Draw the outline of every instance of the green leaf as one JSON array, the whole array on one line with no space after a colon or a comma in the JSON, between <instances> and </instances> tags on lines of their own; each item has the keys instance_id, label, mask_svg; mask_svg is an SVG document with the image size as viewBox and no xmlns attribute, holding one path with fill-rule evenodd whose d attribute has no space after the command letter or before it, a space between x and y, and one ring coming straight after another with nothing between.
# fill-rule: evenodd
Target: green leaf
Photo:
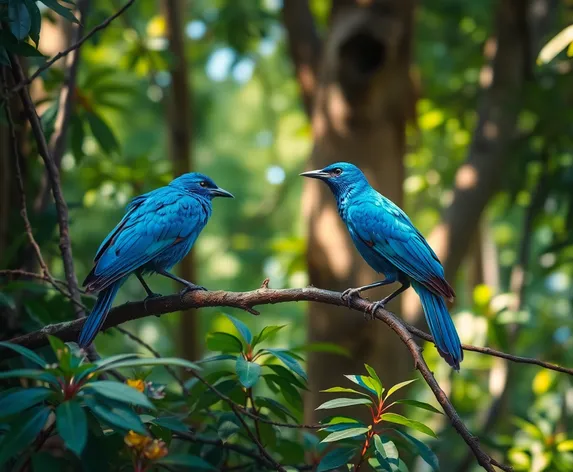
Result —
<instances>
[{"instance_id":1,"label":"green leaf","mask_svg":"<svg viewBox=\"0 0 573 472\"><path fill-rule=\"evenodd\" d=\"M98 369L105 367L113 363L129 359L138 358L142 357L136 353L129 353L127 354L121 354L115 355L108 357L99 359L93 363Z\"/></svg>"},{"instance_id":2,"label":"green leaf","mask_svg":"<svg viewBox=\"0 0 573 472\"><path fill-rule=\"evenodd\" d=\"M288 408L276 400L272 398L264 397L257 397L256 401L259 407L266 407L280 419L285 421L289 418L296 422L299 420L288 410Z\"/></svg>"},{"instance_id":3,"label":"green leaf","mask_svg":"<svg viewBox=\"0 0 573 472\"><path fill-rule=\"evenodd\" d=\"M16 391L6 395L0 398L0 418L6 417L20 412L38 404L39 403L45 401L53 392L46 388L29 388L27 389L19 389Z\"/></svg>"},{"instance_id":4,"label":"green leaf","mask_svg":"<svg viewBox=\"0 0 573 472\"><path fill-rule=\"evenodd\" d=\"M319 431L334 432L339 432L351 429L363 428L367 426L360 422L337 422L339 423L325 425L324 427L319 429Z\"/></svg>"},{"instance_id":5,"label":"green leaf","mask_svg":"<svg viewBox=\"0 0 573 472\"><path fill-rule=\"evenodd\" d=\"M376 456L379 461L381 465L388 465L391 472L397 472L399 469L399 453L397 448L393 442L384 436L374 435L374 441Z\"/></svg>"},{"instance_id":6,"label":"green leaf","mask_svg":"<svg viewBox=\"0 0 573 472\"><path fill-rule=\"evenodd\" d=\"M208 333L206 341L207 348L212 351L217 351L231 353L239 353L243 351L243 346L241 342L238 338L231 334L223 332L215 332L211 333Z\"/></svg>"},{"instance_id":7,"label":"green leaf","mask_svg":"<svg viewBox=\"0 0 573 472\"><path fill-rule=\"evenodd\" d=\"M330 388L325 390L321 390L321 392L326 393L352 393L364 396L370 398L369 395L363 392L360 392L354 389L342 387L332 387Z\"/></svg>"},{"instance_id":8,"label":"green leaf","mask_svg":"<svg viewBox=\"0 0 573 472\"><path fill-rule=\"evenodd\" d=\"M0 346L10 349L25 357L39 366L45 368L47 364L45 360L34 352L29 349L19 345L14 344L7 342L0 342Z\"/></svg>"},{"instance_id":9,"label":"green leaf","mask_svg":"<svg viewBox=\"0 0 573 472\"><path fill-rule=\"evenodd\" d=\"M79 161L84 155L83 149L83 145L85 134L85 130L84 125L82 119L75 112L70 118L70 146L73 154L75 158Z\"/></svg>"},{"instance_id":10,"label":"green leaf","mask_svg":"<svg viewBox=\"0 0 573 472\"><path fill-rule=\"evenodd\" d=\"M151 422L157 425L168 429L175 432L179 432L186 433L189 431L189 427L179 418L174 416L168 417L161 417L153 419Z\"/></svg>"},{"instance_id":11,"label":"green leaf","mask_svg":"<svg viewBox=\"0 0 573 472\"><path fill-rule=\"evenodd\" d=\"M386 413L381 416L382 421L385 421L393 423L400 424L406 426L433 437L437 438L436 434L427 426L420 422L406 418L404 416L393 413Z\"/></svg>"},{"instance_id":12,"label":"green leaf","mask_svg":"<svg viewBox=\"0 0 573 472\"><path fill-rule=\"evenodd\" d=\"M330 400L320 405L316 410L323 409L329 409L360 405L372 405L372 400L365 398L338 398L336 399Z\"/></svg>"},{"instance_id":13,"label":"green leaf","mask_svg":"<svg viewBox=\"0 0 573 472\"><path fill-rule=\"evenodd\" d=\"M155 408L148 398L141 392L125 384L113 381L105 380L89 383L80 389L81 391L88 392L93 392L100 396L123 403L135 405L154 410Z\"/></svg>"},{"instance_id":14,"label":"green leaf","mask_svg":"<svg viewBox=\"0 0 573 472\"><path fill-rule=\"evenodd\" d=\"M248 327L244 323L238 319L230 315L226 314L226 315L233 324L245 342L249 345L251 344L253 339L252 334Z\"/></svg>"},{"instance_id":15,"label":"green leaf","mask_svg":"<svg viewBox=\"0 0 573 472\"><path fill-rule=\"evenodd\" d=\"M262 369L260 365L254 362L250 362L246 360L242 357L238 357L236 364L236 372L240 382L245 388L250 388L256 384L261 374Z\"/></svg>"},{"instance_id":16,"label":"green leaf","mask_svg":"<svg viewBox=\"0 0 573 472\"><path fill-rule=\"evenodd\" d=\"M345 375L345 377L354 383L358 385L372 394L378 396L378 390L376 387L376 381L369 376L355 375Z\"/></svg>"},{"instance_id":17,"label":"green leaf","mask_svg":"<svg viewBox=\"0 0 573 472\"><path fill-rule=\"evenodd\" d=\"M41 30L41 14L39 9L34 0L24 0L31 19L31 24L29 33L30 37L37 47L39 43L40 32Z\"/></svg>"},{"instance_id":18,"label":"green leaf","mask_svg":"<svg viewBox=\"0 0 573 472\"><path fill-rule=\"evenodd\" d=\"M418 379L412 379L414 380L405 381L397 384L391 387L385 397L385 401L394 393L400 389L416 381Z\"/></svg>"},{"instance_id":19,"label":"green leaf","mask_svg":"<svg viewBox=\"0 0 573 472\"><path fill-rule=\"evenodd\" d=\"M218 469L200 457L189 454L171 454L159 460L154 463L169 466L181 466L187 468L187 470L211 470L216 471Z\"/></svg>"},{"instance_id":20,"label":"green leaf","mask_svg":"<svg viewBox=\"0 0 573 472\"><path fill-rule=\"evenodd\" d=\"M140 434L148 434L143 424L138 415L128 408L114 405L110 406L98 403L94 398L86 397L84 400L86 404L97 418L110 426L118 428L124 431L132 430Z\"/></svg>"},{"instance_id":21,"label":"green leaf","mask_svg":"<svg viewBox=\"0 0 573 472\"><path fill-rule=\"evenodd\" d=\"M416 400L405 399L401 400L398 400L392 403L388 408L393 405L396 404L403 404L415 407L422 409L440 414L444 414L443 413L431 405L427 403L418 401Z\"/></svg>"},{"instance_id":22,"label":"green leaf","mask_svg":"<svg viewBox=\"0 0 573 472\"><path fill-rule=\"evenodd\" d=\"M15 37L19 40L21 40L27 37L31 26L31 19L27 8L24 2L20 0L9 0L8 7L8 14L10 30Z\"/></svg>"},{"instance_id":23,"label":"green leaf","mask_svg":"<svg viewBox=\"0 0 573 472\"><path fill-rule=\"evenodd\" d=\"M38 50L29 44L24 41L18 41L12 34L5 30L0 30L0 44L5 47L5 49L14 53L21 56L33 56L44 57Z\"/></svg>"},{"instance_id":24,"label":"green leaf","mask_svg":"<svg viewBox=\"0 0 573 472\"><path fill-rule=\"evenodd\" d=\"M263 367L267 367L273 371L277 375L298 388L305 390L308 390L307 386L296 377L292 372L282 365L276 364L267 364Z\"/></svg>"},{"instance_id":25,"label":"green leaf","mask_svg":"<svg viewBox=\"0 0 573 472\"><path fill-rule=\"evenodd\" d=\"M416 455L418 455L431 467L434 472L439 472L440 470L439 462L437 457L431 449L424 443L416 438L401 430L395 429L394 432L400 435L411 447Z\"/></svg>"},{"instance_id":26,"label":"green leaf","mask_svg":"<svg viewBox=\"0 0 573 472\"><path fill-rule=\"evenodd\" d=\"M141 358L116 362L97 369L98 372L102 372L115 369L124 368L130 368L148 366L163 366L168 365L181 367L192 370L200 370L201 368L194 363L187 360L178 358L162 357L158 358L154 357L148 358Z\"/></svg>"},{"instance_id":27,"label":"green leaf","mask_svg":"<svg viewBox=\"0 0 573 472\"><path fill-rule=\"evenodd\" d=\"M56 410L56 424L58 432L62 438L67 448L75 453L79 457L83 451L87 440L87 420L86 415L81 406L76 400L68 400L60 404Z\"/></svg>"},{"instance_id":28,"label":"green leaf","mask_svg":"<svg viewBox=\"0 0 573 472\"><path fill-rule=\"evenodd\" d=\"M372 367L365 363L365 367L370 376L377 394L378 398L382 398L381 397L385 389L384 388L380 378L379 377L376 372Z\"/></svg>"},{"instance_id":29,"label":"green leaf","mask_svg":"<svg viewBox=\"0 0 573 472\"><path fill-rule=\"evenodd\" d=\"M70 367L71 359L71 355L70 348L60 339L51 335L47 335L50 345L60 364L60 366L65 372L69 371Z\"/></svg>"},{"instance_id":30,"label":"green leaf","mask_svg":"<svg viewBox=\"0 0 573 472\"><path fill-rule=\"evenodd\" d=\"M287 325L272 325L264 327L262 331L257 335L253 339L252 344L252 348L264 341L273 337L282 329Z\"/></svg>"},{"instance_id":31,"label":"green leaf","mask_svg":"<svg viewBox=\"0 0 573 472\"><path fill-rule=\"evenodd\" d=\"M321 460L315 472L326 472L340 467L345 465L355 456L356 452L356 448L338 448L327 453Z\"/></svg>"},{"instance_id":32,"label":"green leaf","mask_svg":"<svg viewBox=\"0 0 573 472\"><path fill-rule=\"evenodd\" d=\"M40 0L42 3L64 18L70 21L76 23L80 24L77 19L73 14L71 10L59 4L57 0Z\"/></svg>"},{"instance_id":33,"label":"green leaf","mask_svg":"<svg viewBox=\"0 0 573 472\"><path fill-rule=\"evenodd\" d=\"M26 447L36 438L43 428L52 409L47 406L34 410L14 426L2 442L0 442L0 470L4 470L3 467L8 460Z\"/></svg>"},{"instance_id":34,"label":"green leaf","mask_svg":"<svg viewBox=\"0 0 573 472\"><path fill-rule=\"evenodd\" d=\"M284 397L287 402L297 410L295 411L301 411L303 406L302 402L302 398L298 390L289 383L284 379L276 375L266 375L264 378L266 383L272 391L276 393L280 392Z\"/></svg>"},{"instance_id":35,"label":"green leaf","mask_svg":"<svg viewBox=\"0 0 573 472\"><path fill-rule=\"evenodd\" d=\"M227 420L218 425L217 432L219 437L223 442L227 441L241 429L241 427L232 421Z\"/></svg>"},{"instance_id":36,"label":"green leaf","mask_svg":"<svg viewBox=\"0 0 573 472\"><path fill-rule=\"evenodd\" d=\"M43 377L49 375L45 371L32 369L16 369L7 371L0 372L0 379L17 378L28 378L48 381L47 379L43 379Z\"/></svg>"},{"instance_id":37,"label":"green leaf","mask_svg":"<svg viewBox=\"0 0 573 472\"><path fill-rule=\"evenodd\" d=\"M288 353L284 350L278 349L266 349L265 351L270 353L285 364L289 368L302 377L306 381L308 377L300 365L297 360L296 360Z\"/></svg>"},{"instance_id":38,"label":"green leaf","mask_svg":"<svg viewBox=\"0 0 573 472\"><path fill-rule=\"evenodd\" d=\"M321 442L324 443L330 442L334 442L362 435L368 432L371 429L367 427L360 427L358 428L346 428L339 431L334 432L326 436Z\"/></svg>"},{"instance_id":39,"label":"green leaf","mask_svg":"<svg viewBox=\"0 0 573 472\"><path fill-rule=\"evenodd\" d=\"M86 111L86 117L89 125L94 137L99 144L103 152L110 155L115 151L119 150L119 144L111 128L102 117L90 111Z\"/></svg>"},{"instance_id":40,"label":"green leaf","mask_svg":"<svg viewBox=\"0 0 573 472\"><path fill-rule=\"evenodd\" d=\"M331 416L320 420L320 423L326 426L327 425L334 425L342 423L349 424L347 423L362 424L359 420L346 416L336 415L338 416Z\"/></svg>"}]
</instances>

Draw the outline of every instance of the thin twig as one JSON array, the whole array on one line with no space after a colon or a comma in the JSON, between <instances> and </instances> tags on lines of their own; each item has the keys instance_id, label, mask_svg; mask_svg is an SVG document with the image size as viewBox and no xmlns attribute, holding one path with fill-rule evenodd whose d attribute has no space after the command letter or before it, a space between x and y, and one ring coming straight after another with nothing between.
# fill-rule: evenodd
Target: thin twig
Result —
<instances>
[{"instance_id":1,"label":"thin twig","mask_svg":"<svg viewBox=\"0 0 573 472\"><path fill-rule=\"evenodd\" d=\"M0 277L9 279L10 280L26 279L31 280L37 280L47 282L51 282L50 278L44 274L40 274L23 270L17 269L4 269L0 271ZM62 286L67 287L66 282L58 279L53 278L53 281L57 284Z\"/></svg>"},{"instance_id":2,"label":"thin twig","mask_svg":"<svg viewBox=\"0 0 573 472\"><path fill-rule=\"evenodd\" d=\"M85 316L84 311L79 304L81 304L79 288L75 275L68 224L68 210L66 202L63 196L60 182L59 171L51 156L42 127L41 122L38 116L28 90L22 87L19 94L24 108L28 116L36 142L38 147L38 151L43 159L51 186L53 195L55 202L60 235L60 248L62 256L63 264L69 291L72 299L76 302L73 306L77 319L81 318ZM16 82L24 80L24 73L16 56L8 52L9 57L12 67L12 72Z\"/></svg>"},{"instance_id":3,"label":"thin twig","mask_svg":"<svg viewBox=\"0 0 573 472\"><path fill-rule=\"evenodd\" d=\"M9 92L10 95L14 93L19 92L25 87L31 84L35 79L56 62L81 46L94 35L101 30L105 29L109 24L127 10L136 0L129 0L125 5L114 14L95 27L80 40L63 51L60 52L55 56L44 64L33 74L28 78L23 77L17 80L17 84Z\"/></svg>"}]
</instances>

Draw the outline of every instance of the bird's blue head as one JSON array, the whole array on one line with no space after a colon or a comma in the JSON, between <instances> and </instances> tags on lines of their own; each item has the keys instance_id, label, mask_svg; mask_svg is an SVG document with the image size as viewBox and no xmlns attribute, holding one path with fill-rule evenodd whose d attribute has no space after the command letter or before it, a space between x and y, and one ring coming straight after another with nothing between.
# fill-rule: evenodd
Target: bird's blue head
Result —
<instances>
[{"instance_id":1,"label":"bird's blue head","mask_svg":"<svg viewBox=\"0 0 573 472\"><path fill-rule=\"evenodd\" d=\"M320 170L310 171L299 174L302 176L322 180L327 184L336 197L343 197L353 190L361 188L365 186L369 186L367 179L361 170L353 164L345 162L336 162Z\"/></svg>"},{"instance_id":2,"label":"bird's blue head","mask_svg":"<svg viewBox=\"0 0 573 472\"><path fill-rule=\"evenodd\" d=\"M200 173L188 173L180 176L172 181L169 185L184 191L207 198L211 199L215 197L221 197L234 198L234 196L229 192L217 186L213 180L207 176Z\"/></svg>"}]
</instances>

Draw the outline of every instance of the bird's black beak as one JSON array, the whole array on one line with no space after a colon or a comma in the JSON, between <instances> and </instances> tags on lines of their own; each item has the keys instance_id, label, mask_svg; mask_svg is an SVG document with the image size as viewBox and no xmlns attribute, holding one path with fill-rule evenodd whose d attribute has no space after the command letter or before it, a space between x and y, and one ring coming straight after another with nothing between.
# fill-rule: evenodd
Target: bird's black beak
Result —
<instances>
[{"instance_id":1,"label":"bird's black beak","mask_svg":"<svg viewBox=\"0 0 573 472\"><path fill-rule=\"evenodd\" d=\"M234 198L234 196L229 192L221 188L217 187L217 188L210 189L210 192L211 196L215 197Z\"/></svg>"},{"instance_id":2,"label":"bird's black beak","mask_svg":"<svg viewBox=\"0 0 573 472\"><path fill-rule=\"evenodd\" d=\"M324 170L312 170L314 171L309 171L299 174L300 176L317 179L322 180L323 180L330 177L330 174L327 172L322 171Z\"/></svg>"}]
</instances>

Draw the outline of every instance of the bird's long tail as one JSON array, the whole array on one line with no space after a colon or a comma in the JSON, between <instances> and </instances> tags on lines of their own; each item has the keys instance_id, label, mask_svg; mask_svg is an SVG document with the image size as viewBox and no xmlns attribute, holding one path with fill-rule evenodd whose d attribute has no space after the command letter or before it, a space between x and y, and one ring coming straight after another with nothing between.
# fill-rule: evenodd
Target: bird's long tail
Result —
<instances>
[{"instance_id":1,"label":"bird's long tail","mask_svg":"<svg viewBox=\"0 0 573 472\"><path fill-rule=\"evenodd\" d=\"M114 283L99 293L95 306L87 318L83 326L78 339L78 344L82 349L90 345L101 328L107 316L118 290L122 284L123 280L121 280Z\"/></svg>"},{"instance_id":2,"label":"bird's long tail","mask_svg":"<svg viewBox=\"0 0 573 472\"><path fill-rule=\"evenodd\" d=\"M450 366L459 371L460 363L463 359L463 353L458 335L456 329L449 313L444 299L440 296L436 295L417 282L411 284L421 300L426 319L438 350L440 354Z\"/></svg>"}]
</instances>

